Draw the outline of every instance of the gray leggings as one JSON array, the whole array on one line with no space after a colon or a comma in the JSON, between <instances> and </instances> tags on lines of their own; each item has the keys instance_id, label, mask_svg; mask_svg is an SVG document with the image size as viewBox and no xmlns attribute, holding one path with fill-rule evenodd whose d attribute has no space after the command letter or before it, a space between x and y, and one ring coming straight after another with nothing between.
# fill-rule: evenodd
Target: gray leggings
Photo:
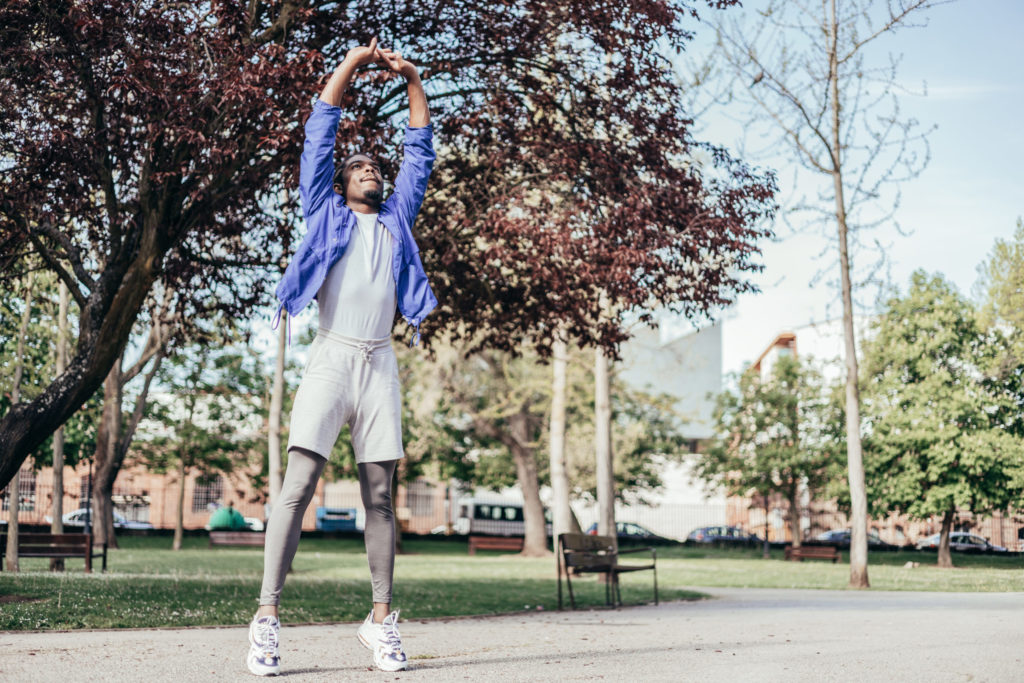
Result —
<instances>
[{"instance_id":1,"label":"gray leggings","mask_svg":"<svg viewBox=\"0 0 1024 683\"><path fill-rule=\"evenodd\" d=\"M264 575L259 605L278 605L286 573L290 567L298 545L303 515L311 500L326 462L323 458L309 450L294 448L289 450L289 460L279 500L273 509L268 523L265 542ZM372 581L373 603L391 603L395 548L395 529L391 490L391 485L398 460L358 464L361 497L366 513L364 539Z\"/></svg>"}]
</instances>

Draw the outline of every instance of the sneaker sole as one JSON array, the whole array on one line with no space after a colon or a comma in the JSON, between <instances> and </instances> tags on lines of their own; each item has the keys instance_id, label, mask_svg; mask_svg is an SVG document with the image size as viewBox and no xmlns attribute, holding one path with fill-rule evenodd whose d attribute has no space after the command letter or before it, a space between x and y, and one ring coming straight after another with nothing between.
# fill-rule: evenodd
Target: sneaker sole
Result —
<instances>
[{"instance_id":1,"label":"sneaker sole","mask_svg":"<svg viewBox=\"0 0 1024 683\"><path fill-rule=\"evenodd\" d=\"M275 668L257 664L252 661L251 657L247 656L246 661L247 667L252 674L263 677L276 676L280 675L280 667Z\"/></svg>"}]
</instances>

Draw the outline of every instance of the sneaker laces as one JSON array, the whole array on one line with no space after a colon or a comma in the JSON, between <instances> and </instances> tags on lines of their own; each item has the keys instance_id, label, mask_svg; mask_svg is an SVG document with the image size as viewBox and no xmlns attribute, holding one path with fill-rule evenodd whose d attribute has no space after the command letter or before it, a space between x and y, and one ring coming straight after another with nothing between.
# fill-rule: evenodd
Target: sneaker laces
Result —
<instances>
[{"instance_id":1,"label":"sneaker laces","mask_svg":"<svg viewBox=\"0 0 1024 683\"><path fill-rule=\"evenodd\" d=\"M279 634L277 629L273 628L273 621L269 619L261 619L256 621L256 640L264 654L273 656L277 656Z\"/></svg>"},{"instance_id":2,"label":"sneaker laces","mask_svg":"<svg viewBox=\"0 0 1024 683\"><path fill-rule=\"evenodd\" d=\"M390 652L395 653L402 653L400 634L397 627L398 611L395 611L385 619L381 625L381 640L387 647Z\"/></svg>"}]
</instances>

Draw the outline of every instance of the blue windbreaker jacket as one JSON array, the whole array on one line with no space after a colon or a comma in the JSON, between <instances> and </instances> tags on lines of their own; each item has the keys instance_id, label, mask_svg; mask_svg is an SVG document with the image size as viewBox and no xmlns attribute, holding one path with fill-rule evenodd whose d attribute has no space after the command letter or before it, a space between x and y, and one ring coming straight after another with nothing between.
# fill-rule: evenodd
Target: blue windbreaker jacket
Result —
<instances>
[{"instance_id":1,"label":"blue windbreaker jacket","mask_svg":"<svg viewBox=\"0 0 1024 683\"><path fill-rule=\"evenodd\" d=\"M291 316L296 315L315 298L329 270L342 256L356 223L356 217L333 187L335 142L341 110L317 98L305 128L305 140L300 169L300 196L308 229L275 292L279 300L278 319L282 308ZM392 263L398 309L407 323L415 329L413 344L417 341L421 322L437 303L426 276L412 231L413 224L422 202L435 157L432 142L432 129L430 125L420 128L406 127L404 158L394 184L394 191L381 207L378 219L394 237Z\"/></svg>"}]
</instances>

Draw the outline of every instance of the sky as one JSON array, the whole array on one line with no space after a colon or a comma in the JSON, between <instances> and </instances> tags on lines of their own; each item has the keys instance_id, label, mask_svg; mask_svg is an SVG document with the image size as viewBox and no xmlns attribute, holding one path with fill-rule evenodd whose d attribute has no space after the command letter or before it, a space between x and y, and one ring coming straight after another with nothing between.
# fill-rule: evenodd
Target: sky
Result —
<instances>
[{"instance_id":1,"label":"sky","mask_svg":"<svg viewBox=\"0 0 1024 683\"><path fill-rule=\"evenodd\" d=\"M931 161L918 177L903 184L897 219L907 236L882 226L875 233L886 245L892 283L905 292L911 273L917 269L941 273L968 296L977 279L977 269L997 240L1011 238L1018 218L1024 214L1024 129L1020 122L1024 107L1024 0L961 0L928 10L926 27L907 29L876 45L878 50L904 55L898 81L919 90L927 82L927 96L905 95L899 101L904 114L917 118L924 126L938 126L930 135ZM841 316L839 291L811 280L823 263L816 257L828 244L818 231L794 232L778 224L776 241L762 245L764 272L754 277L762 293L745 295L723 314L723 369L729 373L754 360L779 332ZM740 132L726 117L702 123L700 138L735 149ZM804 188L795 188L791 160L783 156L758 159L758 163L777 169L782 201ZM706 49L700 31L691 51Z\"/></svg>"}]
</instances>

